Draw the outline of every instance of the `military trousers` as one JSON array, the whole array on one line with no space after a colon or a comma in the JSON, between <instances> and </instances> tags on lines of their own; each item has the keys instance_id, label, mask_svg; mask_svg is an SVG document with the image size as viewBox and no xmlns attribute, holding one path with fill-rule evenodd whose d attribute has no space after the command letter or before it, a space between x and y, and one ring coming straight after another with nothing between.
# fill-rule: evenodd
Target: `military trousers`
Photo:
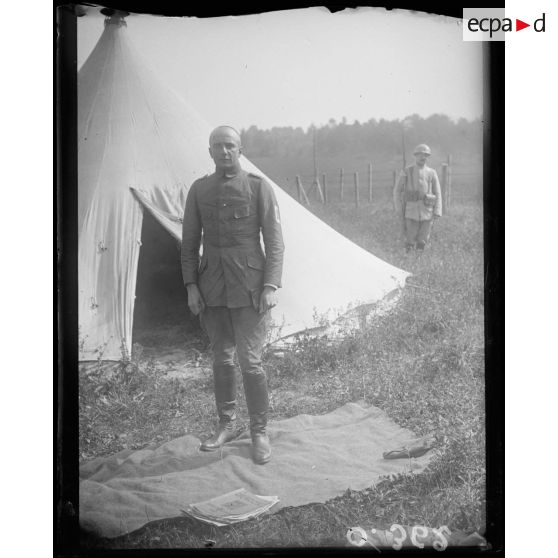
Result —
<instances>
[{"instance_id":1,"label":"military trousers","mask_svg":"<svg viewBox=\"0 0 558 558\"><path fill-rule=\"evenodd\" d=\"M420 221L413 219L405 218L405 242L408 247L416 247L420 249L424 248L429 240L432 227L432 219Z\"/></svg>"},{"instance_id":2,"label":"military trousers","mask_svg":"<svg viewBox=\"0 0 558 558\"><path fill-rule=\"evenodd\" d=\"M234 358L236 352L242 376L247 405L250 417L268 412L269 402L266 374L262 366L262 355L270 318L270 311L260 314L251 306L232 308L220 306L207 306L201 316L201 323L209 338L213 357L213 373L216 404L220 422L226 422L236 417L236 369Z\"/></svg>"}]
</instances>

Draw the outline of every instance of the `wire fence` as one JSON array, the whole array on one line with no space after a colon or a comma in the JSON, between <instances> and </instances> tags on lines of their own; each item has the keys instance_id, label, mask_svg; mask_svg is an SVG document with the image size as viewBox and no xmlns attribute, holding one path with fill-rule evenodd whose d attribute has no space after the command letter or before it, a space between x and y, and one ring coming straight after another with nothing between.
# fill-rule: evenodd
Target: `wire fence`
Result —
<instances>
[{"instance_id":1,"label":"wire fence","mask_svg":"<svg viewBox=\"0 0 558 558\"><path fill-rule=\"evenodd\" d=\"M339 203L351 203L358 207L363 204L390 201L393 196L393 190L401 169L376 169L372 163L351 169L340 168L335 171L330 170L316 174L301 174L278 181L283 189L304 205ZM454 204L483 204L483 178L481 169L470 171L464 165L444 163L436 170L439 177L442 191L443 204L447 210Z\"/></svg>"}]
</instances>

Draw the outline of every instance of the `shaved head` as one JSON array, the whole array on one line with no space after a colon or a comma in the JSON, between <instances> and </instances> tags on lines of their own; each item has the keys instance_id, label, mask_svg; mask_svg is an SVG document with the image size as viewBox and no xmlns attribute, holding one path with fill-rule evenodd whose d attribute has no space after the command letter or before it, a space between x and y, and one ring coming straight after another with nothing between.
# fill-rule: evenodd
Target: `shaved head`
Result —
<instances>
[{"instance_id":1,"label":"shaved head","mask_svg":"<svg viewBox=\"0 0 558 558\"><path fill-rule=\"evenodd\" d=\"M239 132L235 128L231 126L225 125L221 125L223 126L219 126L212 131L209 137L210 146L215 138L220 137L226 136L235 138L239 147L241 144L241 140Z\"/></svg>"},{"instance_id":2,"label":"shaved head","mask_svg":"<svg viewBox=\"0 0 558 558\"><path fill-rule=\"evenodd\" d=\"M239 158L242 152L240 133L233 127L224 125L216 128L211 132L209 139L209 152L211 157L214 161L217 169L229 170L239 168Z\"/></svg>"}]
</instances>

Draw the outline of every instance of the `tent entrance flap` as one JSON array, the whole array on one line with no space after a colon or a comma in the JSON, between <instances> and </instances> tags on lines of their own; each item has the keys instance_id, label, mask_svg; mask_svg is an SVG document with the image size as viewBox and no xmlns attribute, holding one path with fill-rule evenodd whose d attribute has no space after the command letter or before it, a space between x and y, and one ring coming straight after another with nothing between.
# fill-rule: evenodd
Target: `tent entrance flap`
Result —
<instances>
[{"instance_id":1,"label":"tent entrance flap","mask_svg":"<svg viewBox=\"0 0 558 558\"><path fill-rule=\"evenodd\" d=\"M133 188L129 188L140 203L159 223L171 236L181 242L182 234L182 217L183 209L182 207L179 215L175 206L172 212L163 209L156 204L140 190Z\"/></svg>"},{"instance_id":2,"label":"tent entrance flap","mask_svg":"<svg viewBox=\"0 0 558 558\"><path fill-rule=\"evenodd\" d=\"M144 211L141 239L142 243L138 265L133 330L133 342L137 349L138 344L145 348L154 349L184 344L187 338L200 335L198 321L187 308L187 294L182 282L179 245L178 241L163 228L150 212Z\"/></svg>"}]
</instances>

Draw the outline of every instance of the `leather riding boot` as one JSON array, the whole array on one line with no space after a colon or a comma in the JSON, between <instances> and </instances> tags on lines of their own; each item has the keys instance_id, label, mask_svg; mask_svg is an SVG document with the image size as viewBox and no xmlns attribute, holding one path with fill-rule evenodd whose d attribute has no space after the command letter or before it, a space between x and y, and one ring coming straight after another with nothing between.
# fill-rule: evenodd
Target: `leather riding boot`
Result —
<instances>
[{"instance_id":1,"label":"leather riding boot","mask_svg":"<svg viewBox=\"0 0 558 558\"><path fill-rule=\"evenodd\" d=\"M219 424L217 430L214 435L209 438L202 443L200 449L203 451L215 451L222 447L224 444L232 440L238 436L236 425L236 414L235 410L236 406L236 401L233 400L229 402L217 403L217 407L219 416Z\"/></svg>"},{"instance_id":2,"label":"leather riding boot","mask_svg":"<svg viewBox=\"0 0 558 558\"><path fill-rule=\"evenodd\" d=\"M243 381L248 411L250 416L262 413L267 413L269 406L269 399L267 383L267 379L265 374L262 370L260 373L243 373Z\"/></svg>"},{"instance_id":3,"label":"leather riding boot","mask_svg":"<svg viewBox=\"0 0 558 558\"><path fill-rule=\"evenodd\" d=\"M236 427L236 420L234 418L225 422L220 422L216 433L208 439L203 442L200 447L201 451L215 451L221 448L226 443L236 438L238 434Z\"/></svg>"},{"instance_id":4,"label":"leather riding boot","mask_svg":"<svg viewBox=\"0 0 558 558\"><path fill-rule=\"evenodd\" d=\"M252 443L252 453L253 461L258 464L265 464L271 459L271 448L269 438L266 431L267 421L267 412L263 412L250 415L250 427Z\"/></svg>"},{"instance_id":5,"label":"leather riding boot","mask_svg":"<svg viewBox=\"0 0 558 558\"><path fill-rule=\"evenodd\" d=\"M215 434L203 442L200 448L203 451L214 451L219 449L226 443L237 437L236 420L236 389L235 372L234 365L214 365L213 369L214 377L214 386L217 411L219 418L219 425Z\"/></svg>"},{"instance_id":6,"label":"leather riding boot","mask_svg":"<svg viewBox=\"0 0 558 558\"><path fill-rule=\"evenodd\" d=\"M243 380L248 410L250 417L250 428L252 443L252 454L254 462L260 464L265 464L271 459L271 449L269 439L266 432L267 420L267 414L269 406L269 400L267 384L267 377L259 365L259 372L253 373L243 373Z\"/></svg>"},{"instance_id":7,"label":"leather riding boot","mask_svg":"<svg viewBox=\"0 0 558 558\"><path fill-rule=\"evenodd\" d=\"M221 364L213 366L214 388L215 401L220 422L227 421L227 417L229 418L235 414L236 404L236 371L234 365L232 364Z\"/></svg>"}]
</instances>

